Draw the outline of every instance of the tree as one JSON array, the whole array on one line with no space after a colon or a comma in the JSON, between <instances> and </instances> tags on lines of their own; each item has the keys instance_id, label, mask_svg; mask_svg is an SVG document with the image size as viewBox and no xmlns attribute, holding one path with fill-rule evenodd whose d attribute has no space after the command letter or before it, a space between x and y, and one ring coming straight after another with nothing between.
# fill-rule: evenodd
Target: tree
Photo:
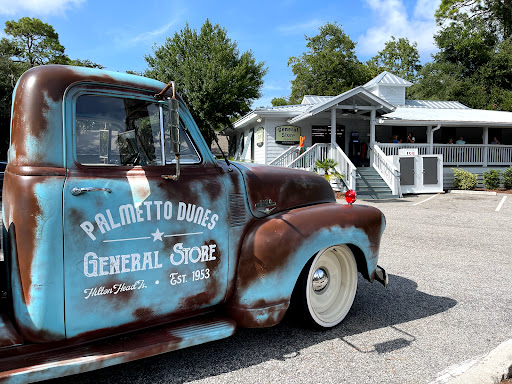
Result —
<instances>
[{"instance_id":1,"label":"tree","mask_svg":"<svg viewBox=\"0 0 512 384\"><path fill-rule=\"evenodd\" d=\"M415 41L412 45L407 38L402 38L396 39L393 35L391 40L386 42L383 50L378 52L378 55L374 56L367 64L374 77L384 70L388 71L409 81L414 83L417 79L417 72L421 69L419 53L417 49L417 44ZM379 73L374 73L376 68Z\"/></svg>"},{"instance_id":2,"label":"tree","mask_svg":"<svg viewBox=\"0 0 512 384\"><path fill-rule=\"evenodd\" d=\"M180 32L176 32L172 38L168 38L162 46L154 48L154 55L149 55L145 57L149 67L144 74L166 83L173 79L176 83L177 88L187 104L199 127L206 141L210 145L213 138L208 127L218 131L230 125L230 119L235 116L239 116L248 112L252 101L260 97L260 90L263 84L263 77L266 72L263 62L256 62L252 52L248 51L240 54L236 42L231 41L227 36L227 31L217 24L213 26L207 18L199 32L190 28L188 24Z\"/></svg>"},{"instance_id":3,"label":"tree","mask_svg":"<svg viewBox=\"0 0 512 384\"><path fill-rule=\"evenodd\" d=\"M71 60L64 53L64 47L60 44L58 36L53 27L36 18L23 17L17 21L12 20L5 23L5 29L6 37L0 39L0 159L4 159L9 145L9 131L12 95L16 82L25 71L32 67L43 64L63 64L84 66L98 68L104 67L89 60Z\"/></svg>"},{"instance_id":4,"label":"tree","mask_svg":"<svg viewBox=\"0 0 512 384\"><path fill-rule=\"evenodd\" d=\"M30 68L38 65L50 63L59 63L66 64L67 58L64 54L64 47L60 44L58 35L52 26L36 18L24 17L16 21L12 20L5 23L5 33L11 37L10 43L15 47L17 54L13 57L13 61L20 62L27 62Z\"/></svg>"},{"instance_id":5,"label":"tree","mask_svg":"<svg viewBox=\"0 0 512 384\"><path fill-rule=\"evenodd\" d=\"M436 18L439 24L441 24L446 21L457 21L464 17L468 17L482 20L490 28L497 29L504 39L508 39L512 34L512 0L442 0L438 10L436 12Z\"/></svg>"},{"instance_id":6,"label":"tree","mask_svg":"<svg viewBox=\"0 0 512 384\"><path fill-rule=\"evenodd\" d=\"M105 67L100 64L98 64L87 59L81 60L83 59L76 59L72 60L68 58L66 62L67 65L78 66L84 67L101 69L105 69Z\"/></svg>"},{"instance_id":7,"label":"tree","mask_svg":"<svg viewBox=\"0 0 512 384\"><path fill-rule=\"evenodd\" d=\"M290 100L285 97L275 97L277 98L273 98L271 101L272 106L280 106L291 105Z\"/></svg>"},{"instance_id":8,"label":"tree","mask_svg":"<svg viewBox=\"0 0 512 384\"><path fill-rule=\"evenodd\" d=\"M503 110L512 110L512 43L508 40L500 41L496 31L490 30L488 24L480 18L474 18L467 16L459 16L458 20L444 27L434 38L440 51L434 55L432 63L426 64L419 73L420 80L408 90L412 98L446 100L457 100L472 108Z\"/></svg>"},{"instance_id":9,"label":"tree","mask_svg":"<svg viewBox=\"0 0 512 384\"><path fill-rule=\"evenodd\" d=\"M364 64L360 63L355 53L356 45L343 30L341 25L335 22L326 24L320 27L318 35L311 37L305 36L308 50L298 57L289 57L288 66L292 66L292 70L295 78L292 82L292 90L290 98L291 103L298 103L305 94L337 95L370 80L369 72Z\"/></svg>"}]
</instances>

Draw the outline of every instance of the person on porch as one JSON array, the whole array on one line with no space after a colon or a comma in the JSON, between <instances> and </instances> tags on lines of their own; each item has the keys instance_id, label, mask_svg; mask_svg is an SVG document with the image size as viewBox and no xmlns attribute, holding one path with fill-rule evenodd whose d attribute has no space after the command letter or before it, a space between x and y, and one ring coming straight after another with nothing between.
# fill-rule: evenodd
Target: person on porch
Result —
<instances>
[{"instance_id":1,"label":"person on porch","mask_svg":"<svg viewBox=\"0 0 512 384\"><path fill-rule=\"evenodd\" d=\"M409 132L407 138L407 143L414 143L415 141L415 137L414 137L412 132Z\"/></svg>"},{"instance_id":2,"label":"person on porch","mask_svg":"<svg viewBox=\"0 0 512 384\"><path fill-rule=\"evenodd\" d=\"M456 142L455 144L466 144L466 143L462 136L460 136Z\"/></svg>"}]
</instances>

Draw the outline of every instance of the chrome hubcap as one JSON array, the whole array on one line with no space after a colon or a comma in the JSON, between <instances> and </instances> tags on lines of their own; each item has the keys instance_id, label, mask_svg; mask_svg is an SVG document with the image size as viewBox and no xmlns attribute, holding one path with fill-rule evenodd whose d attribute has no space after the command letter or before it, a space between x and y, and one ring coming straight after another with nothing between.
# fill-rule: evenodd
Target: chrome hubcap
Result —
<instances>
[{"instance_id":1,"label":"chrome hubcap","mask_svg":"<svg viewBox=\"0 0 512 384\"><path fill-rule=\"evenodd\" d=\"M313 276L312 283L313 291L317 293L318 293L324 290L327 286L329 282L329 277L327 271L321 268L320 268L315 271L315 272Z\"/></svg>"}]
</instances>

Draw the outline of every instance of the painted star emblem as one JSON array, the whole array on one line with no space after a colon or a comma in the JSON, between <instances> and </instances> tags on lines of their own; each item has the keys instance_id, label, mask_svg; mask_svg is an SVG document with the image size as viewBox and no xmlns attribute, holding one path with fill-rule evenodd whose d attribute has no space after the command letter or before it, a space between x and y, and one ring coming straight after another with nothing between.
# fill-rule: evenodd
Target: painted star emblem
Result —
<instances>
[{"instance_id":1,"label":"painted star emblem","mask_svg":"<svg viewBox=\"0 0 512 384\"><path fill-rule=\"evenodd\" d=\"M156 232L151 234L153 237L153 242L155 242L157 240L163 241L162 237L164 233L159 231L158 227Z\"/></svg>"}]
</instances>

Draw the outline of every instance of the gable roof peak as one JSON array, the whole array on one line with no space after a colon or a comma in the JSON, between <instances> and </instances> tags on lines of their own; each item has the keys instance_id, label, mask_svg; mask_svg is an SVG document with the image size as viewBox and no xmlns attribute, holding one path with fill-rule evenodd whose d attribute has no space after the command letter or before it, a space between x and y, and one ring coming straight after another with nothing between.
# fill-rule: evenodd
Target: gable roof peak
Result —
<instances>
[{"instance_id":1,"label":"gable roof peak","mask_svg":"<svg viewBox=\"0 0 512 384\"><path fill-rule=\"evenodd\" d=\"M413 85L412 83L402 78L387 71L384 71L362 86L365 88L370 88L379 85L384 85L401 86L408 87Z\"/></svg>"}]
</instances>

